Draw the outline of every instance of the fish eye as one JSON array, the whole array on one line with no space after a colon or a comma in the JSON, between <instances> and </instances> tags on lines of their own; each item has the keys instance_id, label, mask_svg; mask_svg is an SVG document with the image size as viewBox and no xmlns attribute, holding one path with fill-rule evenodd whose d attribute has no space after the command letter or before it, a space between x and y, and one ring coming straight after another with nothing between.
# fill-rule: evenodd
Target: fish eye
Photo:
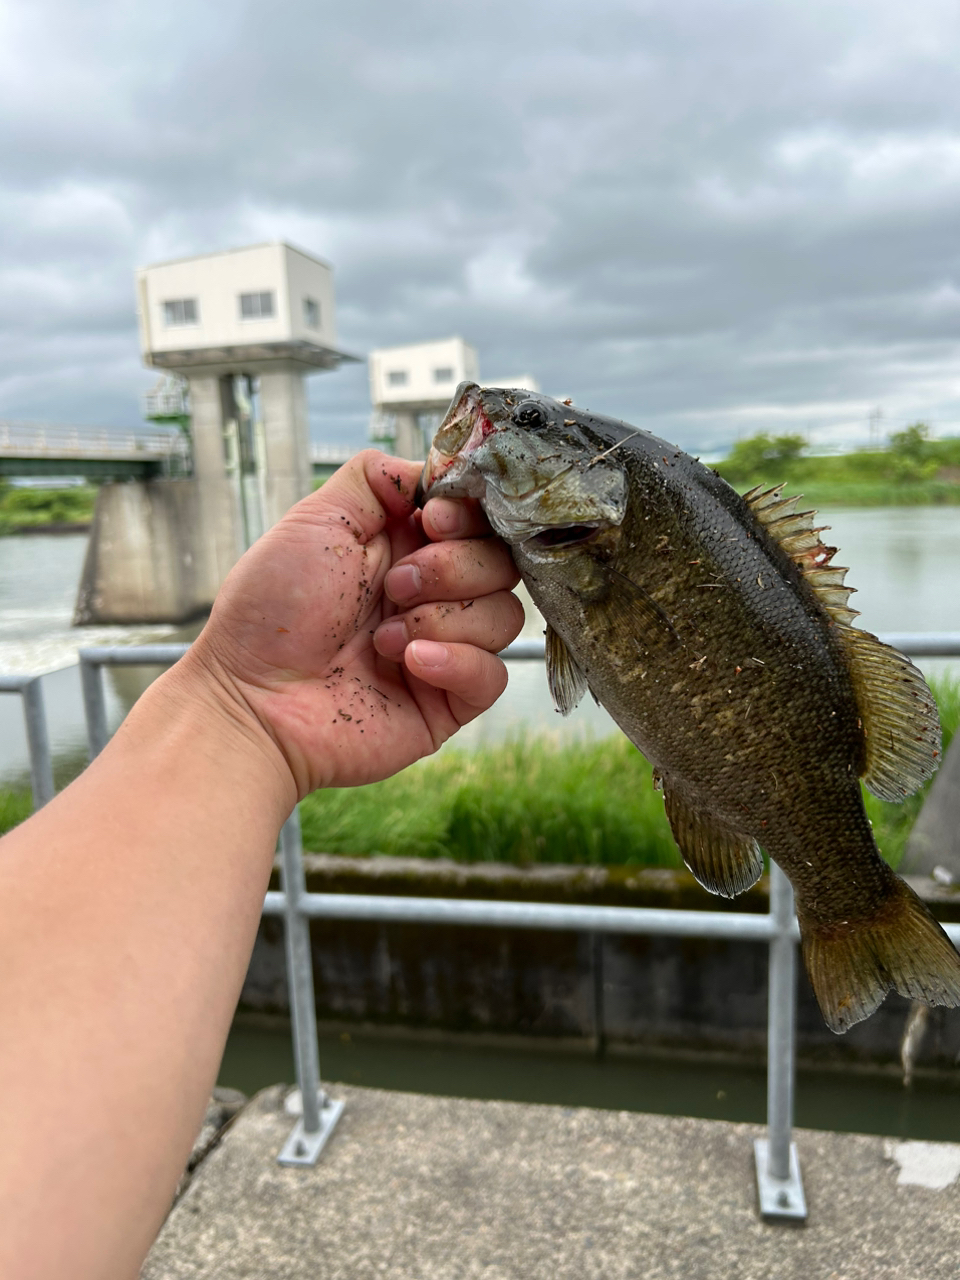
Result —
<instances>
[{"instance_id":1,"label":"fish eye","mask_svg":"<svg viewBox=\"0 0 960 1280\"><path fill-rule=\"evenodd\" d=\"M518 425L530 428L535 428L545 425L546 417L542 408L534 403L528 402L521 405L513 414L513 421Z\"/></svg>"}]
</instances>

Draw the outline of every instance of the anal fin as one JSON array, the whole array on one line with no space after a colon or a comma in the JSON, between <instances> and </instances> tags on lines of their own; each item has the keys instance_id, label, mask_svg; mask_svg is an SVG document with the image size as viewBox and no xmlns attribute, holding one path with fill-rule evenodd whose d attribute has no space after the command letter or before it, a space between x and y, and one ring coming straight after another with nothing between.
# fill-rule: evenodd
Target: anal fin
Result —
<instances>
[{"instance_id":1,"label":"anal fin","mask_svg":"<svg viewBox=\"0 0 960 1280\"><path fill-rule=\"evenodd\" d=\"M873 1013L890 989L928 1005L960 1006L960 956L939 924L905 882L891 872L890 895L872 916L826 923L810 920L800 909L800 927L806 968L825 1022L838 1035Z\"/></svg>"},{"instance_id":2,"label":"anal fin","mask_svg":"<svg viewBox=\"0 0 960 1280\"><path fill-rule=\"evenodd\" d=\"M734 832L711 816L697 809L678 797L666 781L663 785L665 808L673 835L685 863L700 884L712 893L725 897L734 897L748 889L759 879L763 869L762 855L756 841L751 837Z\"/></svg>"},{"instance_id":3,"label":"anal fin","mask_svg":"<svg viewBox=\"0 0 960 1280\"><path fill-rule=\"evenodd\" d=\"M587 681L581 669L562 640L548 623L545 635L545 655L549 689L557 710L563 715L567 715L577 706L587 689Z\"/></svg>"}]
</instances>

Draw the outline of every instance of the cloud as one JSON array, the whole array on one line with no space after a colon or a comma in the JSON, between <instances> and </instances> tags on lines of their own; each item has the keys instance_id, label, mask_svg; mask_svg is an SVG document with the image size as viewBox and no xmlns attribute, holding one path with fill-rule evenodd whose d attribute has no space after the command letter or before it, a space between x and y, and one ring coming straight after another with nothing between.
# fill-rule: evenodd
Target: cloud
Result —
<instances>
[{"instance_id":1,"label":"cloud","mask_svg":"<svg viewBox=\"0 0 960 1280\"><path fill-rule=\"evenodd\" d=\"M960 12L939 0L839 0L648 1L602 0L588 9L572 0L392 5L376 0L341 6L282 0L268 10L248 2L148 7L101 0L79 7L62 0L18 0L0 18L0 415L130 424L151 374L139 368L131 273L141 263L278 236L334 262L341 342L348 351L459 333L479 346L482 370L529 369L545 388L652 428L694 449L719 449L744 431L798 427L854 440L876 404L892 426L920 416L960 431L960 246L955 231L960 182L960 135L954 79ZM368 411L365 370L346 368L311 380L310 405L317 437L362 444Z\"/></svg>"}]
</instances>

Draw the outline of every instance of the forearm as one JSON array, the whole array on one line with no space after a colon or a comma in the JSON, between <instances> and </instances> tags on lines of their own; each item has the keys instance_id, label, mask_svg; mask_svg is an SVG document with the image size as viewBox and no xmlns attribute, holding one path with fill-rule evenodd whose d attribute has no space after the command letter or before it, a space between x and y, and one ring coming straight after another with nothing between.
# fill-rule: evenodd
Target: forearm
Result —
<instances>
[{"instance_id":1,"label":"forearm","mask_svg":"<svg viewBox=\"0 0 960 1280\"><path fill-rule=\"evenodd\" d=\"M279 827L297 799L281 753L242 722L186 661L147 691L104 753L70 789L0 843L0 1014L4 1031L0 1063L0 1194L9 1211L0 1216L0 1272L4 1277L132 1277L165 1211L203 1113L252 945Z\"/></svg>"}]
</instances>

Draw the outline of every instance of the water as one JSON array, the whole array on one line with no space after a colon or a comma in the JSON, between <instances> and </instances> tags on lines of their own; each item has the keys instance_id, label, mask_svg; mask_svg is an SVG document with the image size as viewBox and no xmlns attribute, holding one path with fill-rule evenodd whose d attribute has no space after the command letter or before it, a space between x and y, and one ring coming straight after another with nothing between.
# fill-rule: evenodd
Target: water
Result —
<instances>
[{"instance_id":1,"label":"water","mask_svg":"<svg viewBox=\"0 0 960 1280\"><path fill-rule=\"evenodd\" d=\"M81 691L76 665L77 649L86 646L161 642L193 637L197 630L161 626L111 626L74 628L70 623L87 544L87 535L33 535L0 536L0 674L50 672L43 680L43 691L60 786L85 760L86 738ZM23 780L28 767L28 756L19 699L9 695L0 697L0 784ZM109 721L114 728L149 681L159 673L154 669L107 671L105 682Z\"/></svg>"},{"instance_id":2,"label":"water","mask_svg":"<svg viewBox=\"0 0 960 1280\"><path fill-rule=\"evenodd\" d=\"M851 566L850 581L859 589L851 603L861 610L861 624L872 631L960 631L960 507L910 507L824 512L822 520L832 526L831 540L842 548L837 561ZM0 673L52 671L73 665L80 645L145 643L191 638L197 631L162 626L71 628L71 616L86 545L86 535L21 535L0 539ZM560 737L602 736L615 730L609 717L587 697L569 719L558 716L551 705L541 662L512 663L508 690L497 705L458 734L454 743L469 747L521 732L548 732ZM60 670L44 679L44 689L54 751L61 762L60 777L70 775L84 755L85 737L79 681L75 670ZM24 777L28 762L18 699L0 697L0 784ZM106 672L108 713L115 725L157 671L126 669ZM529 601L525 635L540 636L544 625ZM947 664L930 659L920 664L929 672L939 671Z\"/></svg>"},{"instance_id":3,"label":"water","mask_svg":"<svg viewBox=\"0 0 960 1280\"><path fill-rule=\"evenodd\" d=\"M706 1119L761 1123L766 1119L766 1077L763 1068L669 1059L612 1056L602 1059L547 1048L513 1049L439 1044L424 1040L320 1031L321 1074L326 1081L434 1095L695 1116ZM960 1086L953 1088L941 1081L918 1080L908 1091L897 1078L877 1075L801 1070L797 1079L795 1123L802 1127L940 1141L960 1141ZM230 1033L218 1081L249 1094L278 1081L296 1080L289 1033L236 1025Z\"/></svg>"}]
</instances>

